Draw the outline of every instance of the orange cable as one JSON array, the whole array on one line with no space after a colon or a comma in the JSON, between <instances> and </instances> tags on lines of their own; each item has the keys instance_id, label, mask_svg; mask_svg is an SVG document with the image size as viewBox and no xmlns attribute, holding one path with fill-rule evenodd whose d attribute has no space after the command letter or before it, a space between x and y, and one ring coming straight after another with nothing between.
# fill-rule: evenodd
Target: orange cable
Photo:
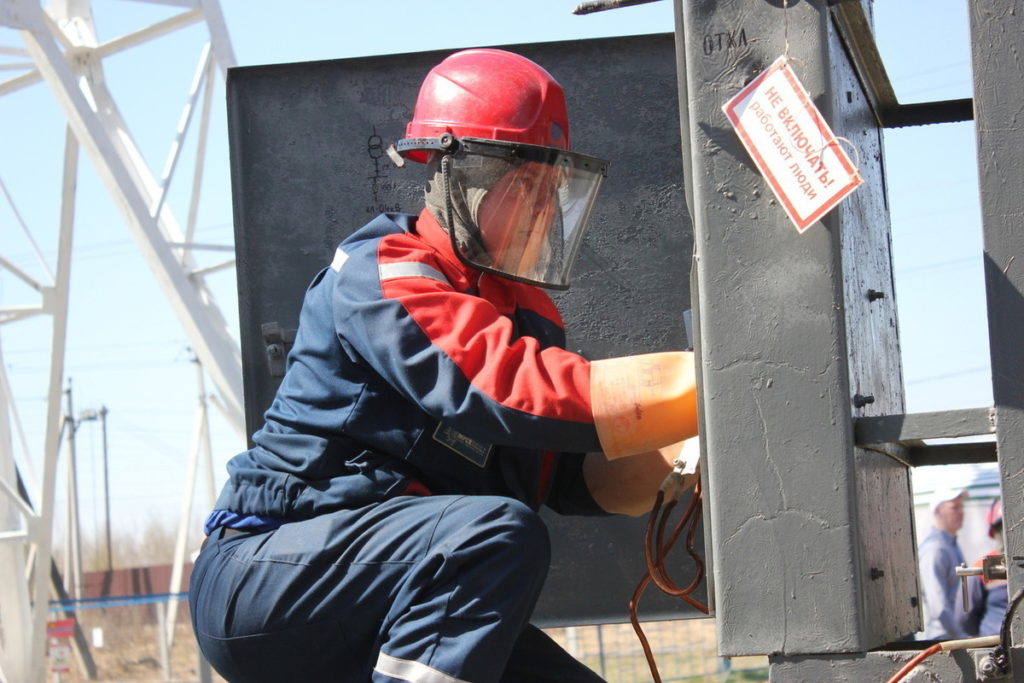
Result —
<instances>
[{"instance_id":1,"label":"orange cable","mask_svg":"<svg viewBox=\"0 0 1024 683\"><path fill-rule=\"evenodd\" d=\"M691 501L666 542L664 536L669 516L677 501L673 500L664 505L664 491L659 490L647 523L644 536L644 556L647 570L634 592L629 604L630 621L641 643L654 683L662 683L652 649L639 622L638 611L639 600L649 583L653 580L663 592L683 600L704 614L708 614L710 609L689 595L700 585L704 575L704 562L694 547L695 537L702 511L700 506L701 496L699 481L694 489ZM667 555L684 529L687 529L687 551L694 560L697 568L694 578L685 588L680 588L668 575L665 566Z\"/></svg>"},{"instance_id":2,"label":"orange cable","mask_svg":"<svg viewBox=\"0 0 1024 683\"><path fill-rule=\"evenodd\" d=\"M941 643L936 643L914 657L893 676L886 683L896 683L901 680L928 657L942 650Z\"/></svg>"}]
</instances>

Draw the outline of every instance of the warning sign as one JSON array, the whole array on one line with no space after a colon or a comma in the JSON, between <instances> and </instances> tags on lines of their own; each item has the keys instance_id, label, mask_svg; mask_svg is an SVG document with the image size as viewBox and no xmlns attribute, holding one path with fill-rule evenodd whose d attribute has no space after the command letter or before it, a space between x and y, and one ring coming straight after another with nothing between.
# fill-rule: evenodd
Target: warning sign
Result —
<instances>
[{"instance_id":1,"label":"warning sign","mask_svg":"<svg viewBox=\"0 0 1024 683\"><path fill-rule=\"evenodd\" d=\"M47 622L47 632L49 656L50 672L59 674L71 672L71 650L70 639L74 636L75 619L63 619Z\"/></svg>"},{"instance_id":2,"label":"warning sign","mask_svg":"<svg viewBox=\"0 0 1024 683\"><path fill-rule=\"evenodd\" d=\"M767 69L724 105L723 109L757 166L769 183L786 212L801 233L824 215L863 182L857 171L784 57L780 57Z\"/></svg>"}]
</instances>

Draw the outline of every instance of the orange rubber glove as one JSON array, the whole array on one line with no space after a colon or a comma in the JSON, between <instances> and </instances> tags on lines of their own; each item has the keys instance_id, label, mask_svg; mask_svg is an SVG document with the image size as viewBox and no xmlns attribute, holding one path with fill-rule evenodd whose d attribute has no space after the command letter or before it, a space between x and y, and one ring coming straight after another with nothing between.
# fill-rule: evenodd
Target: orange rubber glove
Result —
<instances>
[{"instance_id":1,"label":"orange rubber glove","mask_svg":"<svg viewBox=\"0 0 1024 683\"><path fill-rule=\"evenodd\" d=\"M693 352L662 352L591 361L591 406L600 442L607 458L612 459L652 451L697 435L697 396Z\"/></svg>"},{"instance_id":2,"label":"orange rubber glove","mask_svg":"<svg viewBox=\"0 0 1024 683\"><path fill-rule=\"evenodd\" d=\"M589 491L594 500L607 512L637 516L641 516L650 512L659 489L664 492L665 502L678 499L696 484L699 478L700 447L698 437L680 443L676 443L645 453L610 460L602 453L588 453L583 464L583 475Z\"/></svg>"}]
</instances>

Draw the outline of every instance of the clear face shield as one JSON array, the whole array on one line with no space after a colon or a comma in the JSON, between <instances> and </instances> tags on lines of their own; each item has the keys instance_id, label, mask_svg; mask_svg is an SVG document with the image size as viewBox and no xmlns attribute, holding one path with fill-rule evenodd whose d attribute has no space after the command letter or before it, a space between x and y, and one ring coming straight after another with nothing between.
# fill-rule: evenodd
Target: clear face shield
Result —
<instances>
[{"instance_id":1,"label":"clear face shield","mask_svg":"<svg viewBox=\"0 0 1024 683\"><path fill-rule=\"evenodd\" d=\"M598 191L607 173L607 162L597 158L547 147L473 138L461 138L445 151L441 165L446 203L446 222L454 247L461 258L474 267L517 280L555 289L568 288L572 268L581 245Z\"/></svg>"}]
</instances>

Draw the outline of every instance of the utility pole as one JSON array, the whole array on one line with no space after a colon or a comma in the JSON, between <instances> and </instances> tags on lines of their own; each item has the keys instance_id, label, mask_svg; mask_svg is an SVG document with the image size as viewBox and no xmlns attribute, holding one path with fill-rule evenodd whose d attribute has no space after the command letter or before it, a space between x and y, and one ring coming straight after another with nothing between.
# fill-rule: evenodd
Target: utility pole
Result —
<instances>
[{"instance_id":1,"label":"utility pole","mask_svg":"<svg viewBox=\"0 0 1024 683\"><path fill-rule=\"evenodd\" d=\"M104 404L101 408L100 412L102 435L103 468L104 480L105 524L107 563L107 570L111 572L113 568L112 561L111 527L108 452L107 429L106 417L108 412Z\"/></svg>"},{"instance_id":2,"label":"utility pole","mask_svg":"<svg viewBox=\"0 0 1024 683\"><path fill-rule=\"evenodd\" d=\"M99 420L101 424L102 436L103 469L104 487L105 533L105 546L107 561L106 567L109 572L113 569L112 560L111 525L109 478L107 427L106 418L108 411L104 404L99 411L93 410L84 411L78 415L78 423L89 421Z\"/></svg>"},{"instance_id":3,"label":"utility pole","mask_svg":"<svg viewBox=\"0 0 1024 683\"><path fill-rule=\"evenodd\" d=\"M65 391L66 403L65 424L68 432L67 489L67 504L66 517L67 527L66 552L64 562L64 577L70 577L72 597L80 600L83 594L82 585L82 570L77 477L76 436L77 427L74 415L72 383L70 377Z\"/></svg>"},{"instance_id":4,"label":"utility pole","mask_svg":"<svg viewBox=\"0 0 1024 683\"><path fill-rule=\"evenodd\" d=\"M204 376L204 367L200 358L193 352L192 361L195 365L198 394L197 409L195 421L193 449L190 457L186 480L186 494L183 498L172 566L171 580L168 592L173 594L183 589L181 584L192 522L191 518L200 463L204 462L211 482L212 480L212 452L210 438L208 414L208 399ZM162 640L169 648L173 643L178 605L177 601L172 600L168 605Z\"/></svg>"}]
</instances>

